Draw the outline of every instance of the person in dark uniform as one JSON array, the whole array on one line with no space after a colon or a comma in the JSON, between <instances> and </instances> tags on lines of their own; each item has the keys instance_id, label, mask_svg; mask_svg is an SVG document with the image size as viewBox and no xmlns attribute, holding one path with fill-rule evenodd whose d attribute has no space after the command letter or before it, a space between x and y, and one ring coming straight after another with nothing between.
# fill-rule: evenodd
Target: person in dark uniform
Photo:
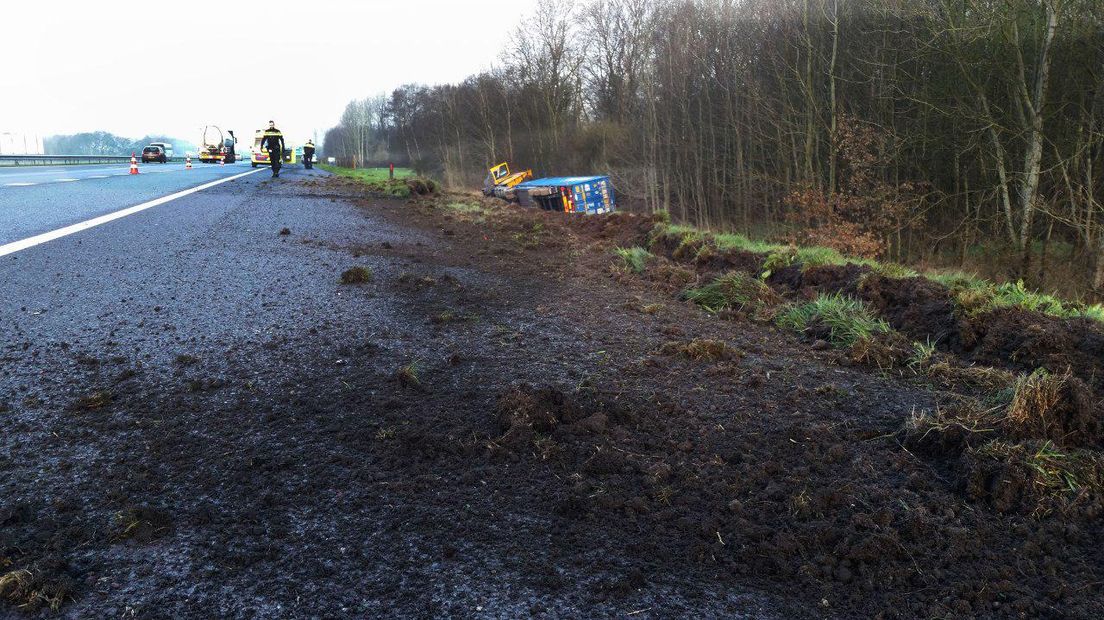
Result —
<instances>
[{"instance_id":1,"label":"person in dark uniform","mask_svg":"<svg viewBox=\"0 0 1104 620\"><path fill-rule=\"evenodd\" d=\"M270 164L272 168L272 178L278 177L282 162L284 150L284 141L282 133L275 126L274 121L269 120L268 129L263 134L261 145L261 150L266 150L269 154Z\"/></svg>"},{"instance_id":2,"label":"person in dark uniform","mask_svg":"<svg viewBox=\"0 0 1104 620\"><path fill-rule=\"evenodd\" d=\"M303 147L304 161L304 165L306 169L312 169L314 153L315 153L315 146L309 138Z\"/></svg>"}]
</instances>

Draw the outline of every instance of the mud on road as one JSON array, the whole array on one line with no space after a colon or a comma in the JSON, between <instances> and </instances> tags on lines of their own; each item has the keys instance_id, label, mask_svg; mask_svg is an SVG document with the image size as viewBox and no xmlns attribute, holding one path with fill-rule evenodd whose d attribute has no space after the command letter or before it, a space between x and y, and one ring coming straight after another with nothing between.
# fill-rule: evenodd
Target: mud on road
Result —
<instances>
[{"instance_id":1,"label":"mud on road","mask_svg":"<svg viewBox=\"0 0 1104 620\"><path fill-rule=\"evenodd\" d=\"M12 327L2 353L8 375L0 401L6 428L0 447L0 615L90 617L675 617L1099 617L1104 613L1099 498L1090 497L1064 513L1000 504L968 480L982 465L967 436L909 433L910 417L986 396L985 386L863 363L743 313L710 314L678 298L677 291L734 264L700 268L664 258L640 277L617 267L611 249L643 243L655 223L646 218L620 216L581 221L454 196L408 203L374 199L352 181L314 177L261 188L295 205L253 222L241 269L257 282L255 305L225 303L235 292L209 296L224 322L255 321L267 307L304 308L241 338L193 333L157 343L161 355L134 356L96 340L62 347ZM116 340L166 326L115 318ZM208 283L231 267L211 262ZM222 247L228 239L198 241L209 252ZM1080 448L1093 447L1100 437L1086 434ZM947 351L947 368L966 367ZM342 272L365 268L343 285Z\"/></svg>"}]
</instances>

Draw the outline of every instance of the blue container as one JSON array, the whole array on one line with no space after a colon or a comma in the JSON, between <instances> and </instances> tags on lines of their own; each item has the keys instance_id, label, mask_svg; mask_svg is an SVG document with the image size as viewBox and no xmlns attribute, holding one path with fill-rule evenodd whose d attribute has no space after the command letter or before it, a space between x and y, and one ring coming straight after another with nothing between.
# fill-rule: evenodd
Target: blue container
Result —
<instances>
[{"instance_id":1,"label":"blue container","mask_svg":"<svg viewBox=\"0 0 1104 620\"><path fill-rule=\"evenodd\" d=\"M615 196L612 184L608 176L581 176L579 177L559 177L536 179L520 184L515 188L519 202L524 206L538 206L544 209L570 213L599 214L615 211Z\"/></svg>"}]
</instances>

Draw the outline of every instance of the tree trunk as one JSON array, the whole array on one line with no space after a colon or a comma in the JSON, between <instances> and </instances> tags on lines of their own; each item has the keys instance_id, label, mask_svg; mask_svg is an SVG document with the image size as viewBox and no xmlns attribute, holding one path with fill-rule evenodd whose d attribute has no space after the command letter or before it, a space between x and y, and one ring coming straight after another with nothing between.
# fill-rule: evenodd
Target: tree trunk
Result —
<instances>
[{"instance_id":1,"label":"tree trunk","mask_svg":"<svg viewBox=\"0 0 1104 620\"><path fill-rule=\"evenodd\" d=\"M1038 209L1037 198L1044 138L1043 131L1043 115L1046 97L1047 81L1050 65L1050 53L1057 25L1059 5L1062 0L1053 0L1045 3L1047 18L1046 30L1042 47L1039 53L1032 92L1029 95L1026 89L1026 78L1021 60L1021 78L1025 107L1030 115L1030 131L1029 144L1024 157L1024 173L1020 191L1021 208L1021 218L1018 244L1022 254L1020 274L1026 276L1030 267L1031 255L1031 236L1034 217Z\"/></svg>"}]
</instances>

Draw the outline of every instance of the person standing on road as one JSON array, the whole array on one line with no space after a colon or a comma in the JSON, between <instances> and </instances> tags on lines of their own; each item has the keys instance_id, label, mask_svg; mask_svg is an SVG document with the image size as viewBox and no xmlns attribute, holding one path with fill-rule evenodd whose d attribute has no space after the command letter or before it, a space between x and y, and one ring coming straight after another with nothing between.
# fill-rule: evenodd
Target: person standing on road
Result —
<instances>
[{"instance_id":1,"label":"person standing on road","mask_svg":"<svg viewBox=\"0 0 1104 620\"><path fill-rule=\"evenodd\" d=\"M270 163L272 170L272 178L278 177L282 162L284 150L284 141L282 133L275 126L274 121L270 120L268 124L268 128L265 132L261 144L261 149L266 150L269 154Z\"/></svg>"},{"instance_id":2,"label":"person standing on road","mask_svg":"<svg viewBox=\"0 0 1104 620\"><path fill-rule=\"evenodd\" d=\"M312 141L309 138L303 148L305 169L311 169L313 164L313 158L315 151L315 146Z\"/></svg>"}]
</instances>

